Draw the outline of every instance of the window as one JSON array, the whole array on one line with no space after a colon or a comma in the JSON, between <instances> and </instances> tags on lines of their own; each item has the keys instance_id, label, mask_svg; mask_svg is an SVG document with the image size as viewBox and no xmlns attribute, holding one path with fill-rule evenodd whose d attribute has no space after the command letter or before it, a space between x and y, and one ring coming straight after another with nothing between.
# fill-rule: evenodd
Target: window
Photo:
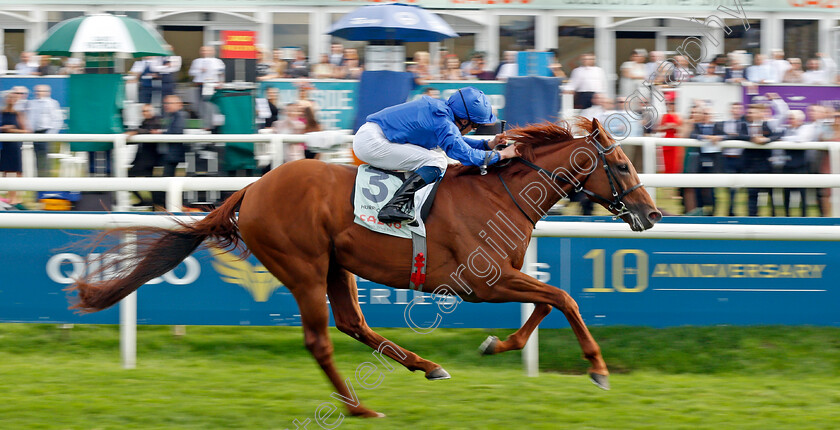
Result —
<instances>
[{"instance_id":1,"label":"window","mask_svg":"<svg viewBox=\"0 0 840 430\"><path fill-rule=\"evenodd\" d=\"M819 46L819 32L817 20L784 20L784 49L786 58L800 58L804 67L808 58L814 58Z\"/></svg>"},{"instance_id":2,"label":"window","mask_svg":"<svg viewBox=\"0 0 840 430\"><path fill-rule=\"evenodd\" d=\"M558 38L558 49L559 53L557 61L563 65L563 69L568 75L573 68L578 66L577 59L581 54L595 52L595 37L594 18L574 17L559 17L557 30Z\"/></svg>"},{"instance_id":3,"label":"window","mask_svg":"<svg viewBox=\"0 0 840 430\"><path fill-rule=\"evenodd\" d=\"M309 14L305 13L275 13L273 23L273 44L274 48L292 47L297 47L308 53L309 49Z\"/></svg>"},{"instance_id":4,"label":"window","mask_svg":"<svg viewBox=\"0 0 840 430\"><path fill-rule=\"evenodd\" d=\"M724 44L724 53L729 53L736 50L743 50L750 54L756 54L760 53L760 37L761 33L760 20L748 20L749 28L745 30L745 25L741 19L724 19L724 23L733 31L729 34L725 35Z\"/></svg>"},{"instance_id":5,"label":"window","mask_svg":"<svg viewBox=\"0 0 840 430\"><path fill-rule=\"evenodd\" d=\"M536 18L533 16L499 16L499 48L500 52L507 51L523 51L535 48L535 28Z\"/></svg>"}]
</instances>

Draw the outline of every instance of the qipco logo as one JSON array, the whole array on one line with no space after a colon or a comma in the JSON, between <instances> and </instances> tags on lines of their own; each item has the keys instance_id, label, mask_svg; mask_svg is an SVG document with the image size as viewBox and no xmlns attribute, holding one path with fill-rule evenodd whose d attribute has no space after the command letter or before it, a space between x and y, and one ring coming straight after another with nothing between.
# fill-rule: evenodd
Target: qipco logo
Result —
<instances>
[{"instance_id":1,"label":"qipco logo","mask_svg":"<svg viewBox=\"0 0 840 430\"><path fill-rule=\"evenodd\" d=\"M71 284L81 277L98 272L101 267L100 254L96 253L89 254L87 258L73 253L61 253L50 258L46 265L46 272L49 279L59 284ZM178 267L160 277L150 280L146 284L157 284L164 282L173 285L186 285L195 282L199 277L201 270L200 264L194 257L190 256L185 259ZM95 275L91 280L96 281L111 279L118 276L122 269L118 267L113 269L104 271ZM108 261L110 256L106 255L101 260Z\"/></svg>"}]
</instances>

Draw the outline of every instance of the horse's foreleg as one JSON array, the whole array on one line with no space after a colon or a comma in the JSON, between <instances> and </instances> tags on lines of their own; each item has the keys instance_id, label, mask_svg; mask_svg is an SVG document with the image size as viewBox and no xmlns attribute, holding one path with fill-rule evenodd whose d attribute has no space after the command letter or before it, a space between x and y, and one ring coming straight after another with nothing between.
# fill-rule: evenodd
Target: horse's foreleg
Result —
<instances>
[{"instance_id":1,"label":"horse's foreleg","mask_svg":"<svg viewBox=\"0 0 840 430\"><path fill-rule=\"evenodd\" d=\"M480 352L484 355L491 355L513 350L521 350L525 345L533 332L539 324L550 312L552 308L549 304L537 303L531 315L523 326L515 332L507 337L504 341L500 341L496 336L489 336L479 348Z\"/></svg>"},{"instance_id":2,"label":"horse's foreleg","mask_svg":"<svg viewBox=\"0 0 840 430\"><path fill-rule=\"evenodd\" d=\"M374 349L380 354L385 355L401 364L411 371L420 370L424 371L426 378L431 380L448 379L449 375L441 366L431 361L423 359L414 353L397 345L378 334L367 325L358 302L357 288L354 276L344 269L334 266L329 271L327 291L335 320L336 326L339 330Z\"/></svg>"},{"instance_id":3,"label":"horse's foreleg","mask_svg":"<svg viewBox=\"0 0 840 430\"><path fill-rule=\"evenodd\" d=\"M508 301L551 305L563 312L578 340L584 356L592 364L589 373L591 378L600 388L609 389L608 375L609 373L599 347L586 326L579 312L578 305L568 293L556 287L541 282L514 269L511 269L503 275L502 279L489 289L486 301L503 302Z\"/></svg>"}]
</instances>

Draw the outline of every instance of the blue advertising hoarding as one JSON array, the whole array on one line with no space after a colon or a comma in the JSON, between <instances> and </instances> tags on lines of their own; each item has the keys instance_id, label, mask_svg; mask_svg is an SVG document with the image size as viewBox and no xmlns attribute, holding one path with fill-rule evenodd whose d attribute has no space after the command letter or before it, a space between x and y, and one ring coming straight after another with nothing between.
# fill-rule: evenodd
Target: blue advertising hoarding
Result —
<instances>
[{"instance_id":1,"label":"blue advertising hoarding","mask_svg":"<svg viewBox=\"0 0 840 430\"><path fill-rule=\"evenodd\" d=\"M339 129L352 129L355 118L355 108L357 100L358 81L333 80L313 80L309 81L293 80L271 80L260 83L259 97L264 97L266 87L278 87L281 107L299 100L299 85L310 84L314 88L309 91L307 99L314 101L318 108L318 119L324 129L330 130ZM505 100L504 95L504 83L495 81L431 81L416 88L411 94L410 99L418 98L426 87L432 87L438 89L441 93L441 98L445 99L462 87L473 86L485 92L489 97L498 117L504 119Z\"/></svg>"},{"instance_id":2,"label":"blue advertising hoarding","mask_svg":"<svg viewBox=\"0 0 840 430\"><path fill-rule=\"evenodd\" d=\"M840 247L836 242L747 241L633 239L539 238L535 277L565 290L577 301L587 325L624 325L665 326L731 324L807 324L840 326L840 276L832 263L840 258ZM289 291L273 278L255 258L244 260L203 248L171 272L138 289L138 322L142 324L235 325L300 325L297 307ZM80 239L79 232L32 230L1 230L0 249L6 270L0 280L0 322L117 323L116 309L81 316L67 309L67 294L64 290L75 276L96 268L87 263L90 257L65 246ZM520 322L519 304L459 304L452 313L440 314L431 297L409 290L396 290L359 279L359 300L370 326L408 327L405 316L411 302L409 313L416 326L429 327L438 318L440 327L516 328ZM839 224L840 220L729 219L725 222L804 223ZM540 326L544 328L568 327L563 314L555 311ZM671 218L664 222L714 222L721 219ZM589 218L559 217L553 220L583 221Z\"/></svg>"},{"instance_id":3,"label":"blue advertising hoarding","mask_svg":"<svg viewBox=\"0 0 840 430\"><path fill-rule=\"evenodd\" d=\"M0 79L0 92L5 92L16 86L21 86L26 87L29 91L29 99L35 99L34 87L37 85L48 85L51 89L51 98L55 99L61 107L64 112L64 117L68 118L69 102L69 81L68 76L2 76Z\"/></svg>"}]
</instances>

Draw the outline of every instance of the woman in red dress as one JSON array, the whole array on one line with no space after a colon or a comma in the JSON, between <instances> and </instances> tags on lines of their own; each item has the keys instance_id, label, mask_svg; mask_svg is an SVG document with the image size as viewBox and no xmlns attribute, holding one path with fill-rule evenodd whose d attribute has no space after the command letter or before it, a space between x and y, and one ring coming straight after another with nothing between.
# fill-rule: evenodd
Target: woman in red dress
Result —
<instances>
[{"instance_id":1,"label":"woman in red dress","mask_svg":"<svg viewBox=\"0 0 840 430\"><path fill-rule=\"evenodd\" d=\"M683 122L679 114L675 112L675 106L673 98L666 100L666 109L667 113L663 115L659 127L659 131L664 133L664 138L674 138L679 137L679 131ZM668 146L663 146L662 149L664 164L664 173L683 173L683 162L684 152L682 147Z\"/></svg>"}]
</instances>

